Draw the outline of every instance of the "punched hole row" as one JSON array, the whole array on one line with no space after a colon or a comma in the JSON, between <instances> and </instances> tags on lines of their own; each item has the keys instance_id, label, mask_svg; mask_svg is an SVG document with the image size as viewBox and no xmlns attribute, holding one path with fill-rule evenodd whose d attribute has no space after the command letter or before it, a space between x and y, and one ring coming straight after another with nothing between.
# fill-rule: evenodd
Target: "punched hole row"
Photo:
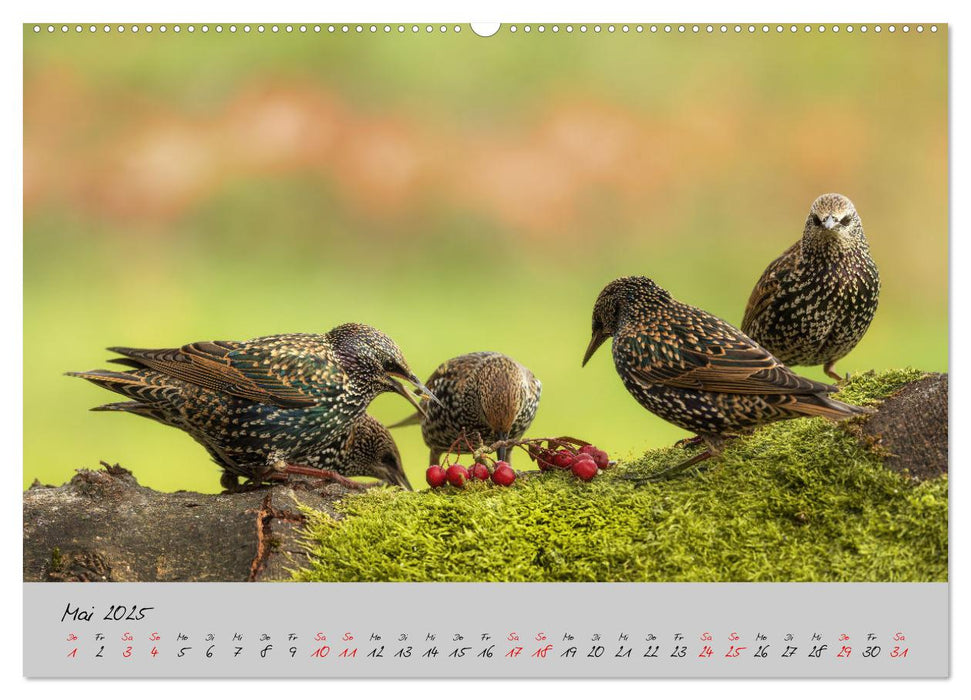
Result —
<instances>
[{"instance_id":1,"label":"punched hole row","mask_svg":"<svg viewBox=\"0 0 971 700\"><path fill-rule=\"evenodd\" d=\"M676 25L612 24L518 25L508 25L508 31L513 34L548 33L585 34L616 33L715 34L824 33L882 33L939 31L937 25L886 25L770 25L742 25L680 24ZM50 25L33 25L33 33L120 33L197 33L284 33L375 34L379 33L442 34L463 32L460 25L405 24L391 25L304 24L294 25L116 25ZM484 36L494 35L480 33L473 27L472 32Z\"/></svg>"}]
</instances>

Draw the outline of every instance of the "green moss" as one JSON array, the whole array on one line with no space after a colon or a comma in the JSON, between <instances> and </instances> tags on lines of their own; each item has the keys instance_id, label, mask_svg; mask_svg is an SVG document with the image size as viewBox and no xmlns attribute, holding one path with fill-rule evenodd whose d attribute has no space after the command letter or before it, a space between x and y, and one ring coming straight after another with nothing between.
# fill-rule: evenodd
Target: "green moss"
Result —
<instances>
[{"instance_id":1,"label":"green moss","mask_svg":"<svg viewBox=\"0 0 971 700\"><path fill-rule=\"evenodd\" d=\"M55 572L60 570L63 564L63 560L61 552L59 548L55 546L52 551L51 560L51 572Z\"/></svg>"},{"instance_id":2,"label":"green moss","mask_svg":"<svg viewBox=\"0 0 971 700\"><path fill-rule=\"evenodd\" d=\"M688 453L681 448L651 450L638 460L621 465L586 484L559 470L520 479L509 489L477 483L464 490L447 489L410 493L381 488L347 498L339 505L346 517L337 523L323 513L312 513L307 534L312 554L311 564L294 575L303 581L938 581L947 579L947 476L918 484L883 467L878 456L860 445L850 434L851 427L817 418L776 423L731 444L706 472L636 487L618 475L644 473L679 462ZM922 375L916 369L854 375L839 398L863 404L876 401Z\"/></svg>"}]
</instances>

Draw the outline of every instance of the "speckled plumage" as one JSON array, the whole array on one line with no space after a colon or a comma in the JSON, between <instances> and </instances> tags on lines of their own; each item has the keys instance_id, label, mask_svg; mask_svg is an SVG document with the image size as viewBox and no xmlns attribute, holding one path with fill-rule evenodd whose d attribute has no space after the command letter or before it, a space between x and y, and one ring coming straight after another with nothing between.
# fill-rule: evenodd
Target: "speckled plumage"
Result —
<instances>
[{"instance_id":1,"label":"speckled plumage","mask_svg":"<svg viewBox=\"0 0 971 700\"><path fill-rule=\"evenodd\" d=\"M752 339L722 320L702 310L677 301L648 278L625 277L612 282L600 293L594 309L591 341L583 360L584 365L607 337L613 337L612 354L617 371L627 389L642 406L663 419L698 435L709 447L708 457L717 454L726 436L748 432L764 423L813 415L839 420L864 410L827 397L837 388L798 376Z\"/></svg>"},{"instance_id":2,"label":"speckled plumage","mask_svg":"<svg viewBox=\"0 0 971 700\"><path fill-rule=\"evenodd\" d=\"M399 451L388 429L376 419L366 413L353 422L347 434L321 448L318 459L312 461L315 468L336 472L346 477L357 476L372 477L391 485L396 485L411 491L411 486L404 472Z\"/></svg>"},{"instance_id":3,"label":"speckled plumage","mask_svg":"<svg viewBox=\"0 0 971 700\"><path fill-rule=\"evenodd\" d=\"M424 390L424 386L414 377L396 344L383 333L363 324L344 324L325 334L289 334L263 337L243 342L223 341L193 343L177 349L145 350L126 348L110 348L124 357L112 361L136 368L128 371L97 370L73 374L125 396L133 401L102 406L94 410L119 410L142 415L183 430L203 445L228 476L224 484L232 483L237 475L256 482L269 478L283 464L350 473L335 462L371 401L382 392L394 391L417 403L393 377L401 377Z\"/></svg>"},{"instance_id":4,"label":"speckled plumage","mask_svg":"<svg viewBox=\"0 0 971 700\"><path fill-rule=\"evenodd\" d=\"M827 374L835 379L841 379L832 369L834 363L848 354L864 336L876 312L880 287L879 273L871 256L860 218L852 202L840 194L825 194L816 199L807 218L802 238L769 265L756 285L747 304L741 329L787 365L823 365Z\"/></svg>"},{"instance_id":5,"label":"speckled plumage","mask_svg":"<svg viewBox=\"0 0 971 700\"><path fill-rule=\"evenodd\" d=\"M414 416L412 420L420 418L424 441L430 449L430 463L437 463L442 453L448 450L463 430L473 446L493 443L500 440L521 438L535 417L541 393L541 383L528 369L511 358L498 352L483 351L466 354L443 362L425 382L442 404L422 400L426 415L422 418ZM509 449L501 449L497 456L501 459L511 460ZM468 451L464 444L459 451Z\"/></svg>"}]
</instances>

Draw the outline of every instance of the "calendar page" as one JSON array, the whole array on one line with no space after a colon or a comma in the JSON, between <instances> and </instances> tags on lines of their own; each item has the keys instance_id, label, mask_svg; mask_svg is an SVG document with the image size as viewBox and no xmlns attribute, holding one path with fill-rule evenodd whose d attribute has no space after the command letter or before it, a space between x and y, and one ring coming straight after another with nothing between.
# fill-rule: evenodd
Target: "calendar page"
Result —
<instances>
[{"instance_id":1,"label":"calendar page","mask_svg":"<svg viewBox=\"0 0 971 700\"><path fill-rule=\"evenodd\" d=\"M23 26L24 390L23 541L24 675L32 678L99 677L936 678L948 676L948 26L943 23L425 23L28 23Z\"/></svg>"}]
</instances>

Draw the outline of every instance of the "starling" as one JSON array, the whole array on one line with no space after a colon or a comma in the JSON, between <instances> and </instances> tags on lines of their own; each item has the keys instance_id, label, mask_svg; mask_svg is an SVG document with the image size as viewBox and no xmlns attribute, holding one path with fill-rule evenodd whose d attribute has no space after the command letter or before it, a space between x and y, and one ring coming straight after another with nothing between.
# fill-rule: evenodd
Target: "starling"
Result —
<instances>
[{"instance_id":1,"label":"starling","mask_svg":"<svg viewBox=\"0 0 971 700\"><path fill-rule=\"evenodd\" d=\"M828 397L837 387L799 377L756 342L726 322L702 310L674 300L670 294L645 277L627 277L612 281L600 294L593 310L592 337L583 360L584 365L607 338L613 336L612 352L616 369L627 389L642 406L667 421L696 434L708 449L670 470L679 470L718 454L727 438L754 430L758 426L774 421L809 416L820 416L836 420L867 411Z\"/></svg>"},{"instance_id":2,"label":"starling","mask_svg":"<svg viewBox=\"0 0 971 700\"><path fill-rule=\"evenodd\" d=\"M132 400L94 408L138 414L184 430L205 447L215 462L224 469L223 485L230 489L240 476L255 484L291 473L307 473L308 467L324 479L351 468L337 469L341 453L355 455L356 431L368 405L378 394L391 391L402 395L418 408L420 404L395 378L405 379L432 399L437 400L409 369L397 345L380 331L362 324L343 324L324 334L287 334L262 337L243 342L231 341L197 342L175 349L148 350L118 347L108 349L123 356L111 361L132 368L127 371L98 370L67 374L79 376Z\"/></svg>"},{"instance_id":3,"label":"starling","mask_svg":"<svg viewBox=\"0 0 971 700\"><path fill-rule=\"evenodd\" d=\"M852 202L841 194L823 194L813 203L801 238L768 266L752 292L745 311L741 329L787 365L823 365L826 374L837 381L842 378L832 369L835 362L847 355L859 342L867 331L877 308L880 285L878 270L871 256L860 218Z\"/></svg>"},{"instance_id":4,"label":"starling","mask_svg":"<svg viewBox=\"0 0 971 700\"><path fill-rule=\"evenodd\" d=\"M352 423L348 434L321 448L316 459L307 460L316 465L308 469L293 468L291 472L321 478L321 470L329 472L328 477L350 488L362 488L358 482L349 481L346 477L355 476L373 477L387 484L398 486L407 490L413 490L405 474L399 451L388 429L373 417L365 413Z\"/></svg>"},{"instance_id":5,"label":"starling","mask_svg":"<svg viewBox=\"0 0 971 700\"><path fill-rule=\"evenodd\" d=\"M428 389L442 402L438 405L423 399L424 416L417 414L396 425L421 423L424 441L430 449L430 463L437 463L442 453L452 448L462 452L469 452L469 446L489 445L498 441L521 438L532 422L537 410L541 392L541 384L531 371L511 358L498 352L483 351L466 354L449 360L440 365L427 380ZM500 460L510 461L511 448L501 446L496 453ZM464 432L469 444L453 445Z\"/></svg>"}]
</instances>

